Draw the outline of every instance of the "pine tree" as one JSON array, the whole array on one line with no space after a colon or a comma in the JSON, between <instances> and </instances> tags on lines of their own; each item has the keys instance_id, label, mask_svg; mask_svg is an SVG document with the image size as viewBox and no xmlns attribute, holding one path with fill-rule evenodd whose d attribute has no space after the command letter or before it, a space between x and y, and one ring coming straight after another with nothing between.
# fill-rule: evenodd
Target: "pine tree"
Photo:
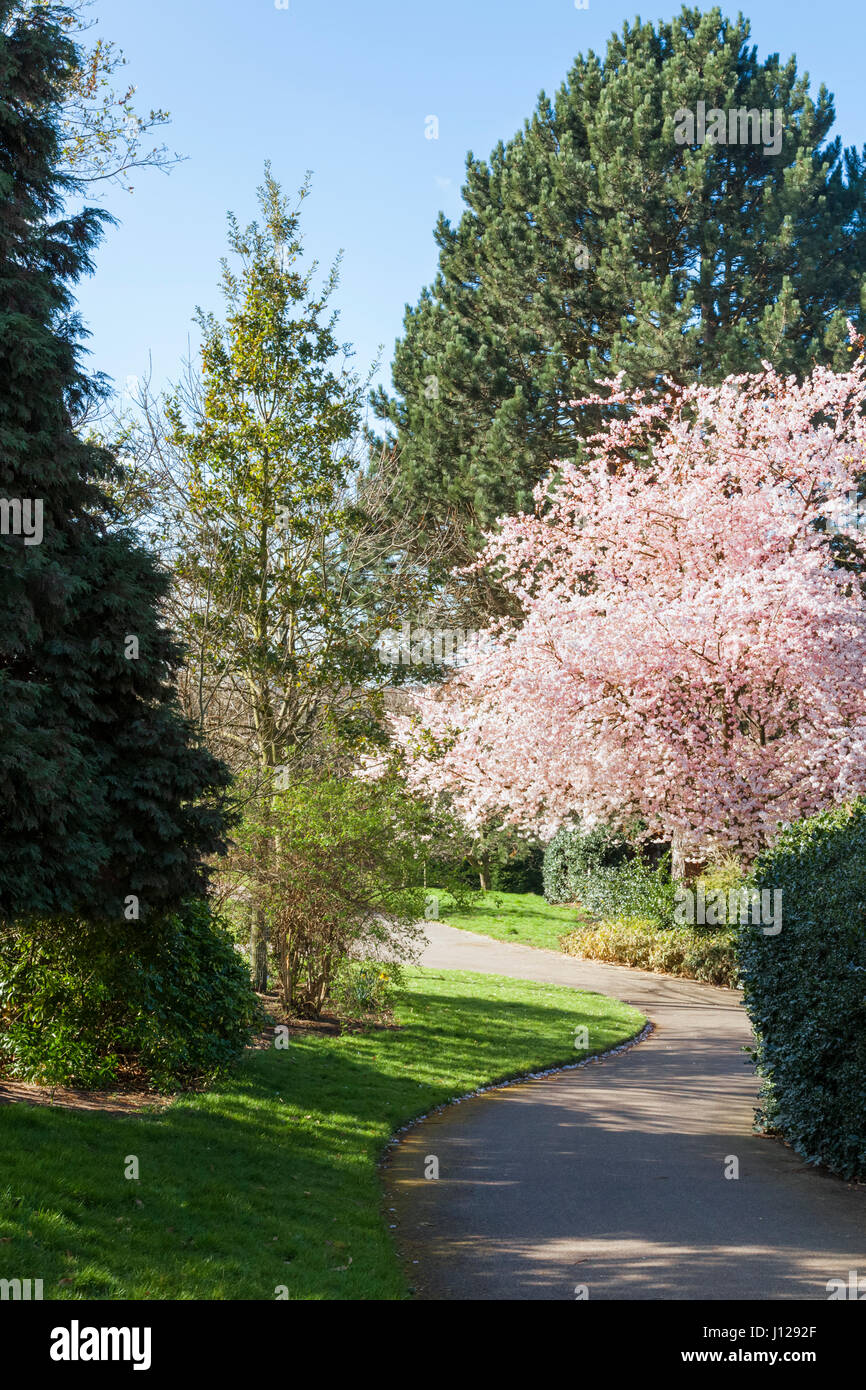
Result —
<instances>
[{"instance_id":1,"label":"pine tree","mask_svg":"<svg viewBox=\"0 0 866 1390\"><path fill-rule=\"evenodd\" d=\"M70 216L65 208L76 186L58 173L60 104L79 54L65 34L63 9L0 0L0 806L0 921L74 914L87 921L148 920L201 886L203 857L223 848L225 768L194 741L175 704L172 677L182 653L160 618L167 579L114 513L101 487L118 468L111 456L78 436L74 421L102 384L81 369L81 334L70 287L86 271L106 217L91 209Z\"/></svg>"},{"instance_id":2,"label":"pine tree","mask_svg":"<svg viewBox=\"0 0 866 1390\"><path fill-rule=\"evenodd\" d=\"M599 411L569 406L618 369L630 386L653 386L663 377L714 382L770 359L780 371L803 373L814 360L844 364L846 315L861 323L866 303L865 157L828 138L835 117L832 100L823 87L814 103L794 60L757 59L747 21L686 8L671 23L626 25L609 43L606 57L579 56L553 102L541 94L536 111L513 141L496 146L488 163L468 155L464 213L456 227L441 216L435 233L441 256L435 282L408 311L393 363L394 398L380 391L374 400L401 452L404 491L428 533L455 513L462 518L465 543L451 558L470 556L478 529L501 514L532 509L532 490L552 460L579 457L581 438L602 422ZM680 110L697 111L699 101L711 108L781 112L784 126L778 155L762 144L718 144L678 141Z\"/></svg>"}]
</instances>

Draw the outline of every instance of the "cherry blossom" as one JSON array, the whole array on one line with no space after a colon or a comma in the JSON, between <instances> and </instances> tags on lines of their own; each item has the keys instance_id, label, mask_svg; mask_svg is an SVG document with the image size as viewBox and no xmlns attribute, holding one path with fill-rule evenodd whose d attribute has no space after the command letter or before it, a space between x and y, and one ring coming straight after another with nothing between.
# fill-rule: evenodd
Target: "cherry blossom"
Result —
<instances>
[{"instance_id":1,"label":"cherry blossom","mask_svg":"<svg viewBox=\"0 0 866 1390\"><path fill-rule=\"evenodd\" d=\"M417 698L415 715L394 720L394 736L409 759L409 783L432 793L449 792L470 826L495 811L514 823L549 832L572 814L617 820L639 815L652 833L701 854L727 847L752 855L780 825L866 789L866 602L857 576L833 558L840 542L863 543L852 502L866 465L865 376L862 352L846 374L817 367L804 382L778 376L767 363L762 374L732 377L718 387L668 385L658 393L624 393L619 379L602 384L624 413L587 442L579 462L556 464L535 493L535 512L502 519L477 563L499 577L521 607L522 619L490 626L473 664Z\"/></svg>"}]
</instances>

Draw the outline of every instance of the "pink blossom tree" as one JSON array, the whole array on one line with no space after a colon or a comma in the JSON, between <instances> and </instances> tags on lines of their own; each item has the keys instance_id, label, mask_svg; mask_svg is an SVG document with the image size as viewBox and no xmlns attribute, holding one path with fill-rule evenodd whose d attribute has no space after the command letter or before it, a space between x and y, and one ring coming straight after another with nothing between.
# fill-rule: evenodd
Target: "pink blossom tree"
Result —
<instances>
[{"instance_id":1,"label":"pink blossom tree","mask_svg":"<svg viewBox=\"0 0 866 1390\"><path fill-rule=\"evenodd\" d=\"M431 793L448 791L469 825L496 811L516 824L552 830L572 813L607 819L643 818L650 832L673 843L675 874L685 859L728 848L750 856L784 823L866 789L866 601L856 565L839 563L842 550L856 557L864 540L853 505L866 468L865 376L862 350L849 373L816 369L803 384L773 372L731 378L720 386L625 394L618 379L604 384L624 415L590 440L580 465L558 464L536 492L536 512L505 519L488 539L479 564L497 575L520 605L523 619L490 627L476 662L441 685L418 696L415 716L395 720L396 741L408 756L410 783Z\"/></svg>"}]
</instances>

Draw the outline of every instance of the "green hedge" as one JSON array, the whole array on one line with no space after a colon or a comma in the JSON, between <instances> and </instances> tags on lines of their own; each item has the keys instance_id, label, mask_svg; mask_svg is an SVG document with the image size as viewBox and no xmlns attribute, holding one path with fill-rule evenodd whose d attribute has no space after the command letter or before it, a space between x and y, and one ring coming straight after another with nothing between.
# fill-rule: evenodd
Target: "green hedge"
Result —
<instances>
[{"instance_id":1,"label":"green hedge","mask_svg":"<svg viewBox=\"0 0 866 1390\"><path fill-rule=\"evenodd\" d=\"M755 1057L764 1088L758 1126L779 1133L808 1163L821 1163L846 1178L866 1178L866 802L858 800L787 828L754 867L757 887L782 893L782 927L778 935L766 935L758 925L741 929L740 954L746 1005L758 1039Z\"/></svg>"},{"instance_id":2,"label":"green hedge","mask_svg":"<svg viewBox=\"0 0 866 1390\"><path fill-rule=\"evenodd\" d=\"M676 886L670 878L666 862L653 869L642 857L634 857L623 863L599 867L585 874L576 884L576 896L582 908L593 917L601 919L644 919L664 928L673 927L674 919Z\"/></svg>"},{"instance_id":3,"label":"green hedge","mask_svg":"<svg viewBox=\"0 0 866 1390\"><path fill-rule=\"evenodd\" d=\"M503 862L495 865L491 874L490 889L494 891L522 894L529 893L542 894L543 886L543 864L544 852L540 845L531 845L511 855Z\"/></svg>"},{"instance_id":4,"label":"green hedge","mask_svg":"<svg viewBox=\"0 0 866 1390\"><path fill-rule=\"evenodd\" d=\"M733 988L738 982L738 966L735 930L727 928L674 927L660 928L657 923L632 919L602 923L577 929L562 939L561 946L565 953L589 959L627 965L649 971L660 972Z\"/></svg>"},{"instance_id":5,"label":"green hedge","mask_svg":"<svg viewBox=\"0 0 866 1390\"><path fill-rule=\"evenodd\" d=\"M158 1089L172 1090L219 1071L241 1053L262 1012L249 983L248 968L205 901L195 900L156 924L129 923L98 927L69 921L33 924L32 928L8 930L0 936L0 1069L10 1076L55 1085L106 1087L134 1072Z\"/></svg>"},{"instance_id":6,"label":"green hedge","mask_svg":"<svg viewBox=\"0 0 866 1390\"><path fill-rule=\"evenodd\" d=\"M603 824L586 829L577 824L563 826L548 844L544 854L542 876L544 897L551 904L571 903L577 899L586 880L603 868L613 868L626 862L634 852L625 836Z\"/></svg>"}]
</instances>

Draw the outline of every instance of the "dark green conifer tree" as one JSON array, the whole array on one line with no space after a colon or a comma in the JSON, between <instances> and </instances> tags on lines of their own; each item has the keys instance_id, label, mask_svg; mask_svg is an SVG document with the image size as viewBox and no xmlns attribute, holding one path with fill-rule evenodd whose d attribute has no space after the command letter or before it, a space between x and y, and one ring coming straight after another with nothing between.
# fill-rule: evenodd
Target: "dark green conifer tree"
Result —
<instances>
[{"instance_id":1,"label":"dark green conifer tree","mask_svg":"<svg viewBox=\"0 0 866 1390\"><path fill-rule=\"evenodd\" d=\"M71 914L92 922L151 917L201 887L203 857L222 848L227 770L197 743L175 706L171 675L181 653L159 615L168 580L112 511L101 488L117 466L115 460L77 435L74 422L101 383L88 377L81 365L81 335L70 288L89 268L105 217L96 211L68 212L76 188L57 174L59 102L78 51L66 36L63 9L0 1L0 921Z\"/></svg>"},{"instance_id":2,"label":"dark green conifer tree","mask_svg":"<svg viewBox=\"0 0 866 1390\"><path fill-rule=\"evenodd\" d=\"M374 402L400 452L404 499L410 499L425 537L456 515L460 523L451 559L471 556L478 528L504 513L532 509L531 489L556 459L579 457L580 441L600 421L598 412L568 405L621 368L628 385L656 385L662 376L716 382L730 373L758 369L765 357L782 371L805 372L815 359L838 365L845 361L846 315L862 326L866 280L866 162L830 135L835 110L823 85L814 103L794 60L757 59L747 21L686 7L672 23L628 23L609 43L606 56L580 55L553 101L543 95L523 130L484 161L469 155L464 195L468 208L454 227L442 216L435 231L441 258L434 284L407 313L392 367L396 396L379 391ZM780 151L750 143L698 143L677 143L679 110L696 111L701 100L707 107L783 114Z\"/></svg>"}]
</instances>

